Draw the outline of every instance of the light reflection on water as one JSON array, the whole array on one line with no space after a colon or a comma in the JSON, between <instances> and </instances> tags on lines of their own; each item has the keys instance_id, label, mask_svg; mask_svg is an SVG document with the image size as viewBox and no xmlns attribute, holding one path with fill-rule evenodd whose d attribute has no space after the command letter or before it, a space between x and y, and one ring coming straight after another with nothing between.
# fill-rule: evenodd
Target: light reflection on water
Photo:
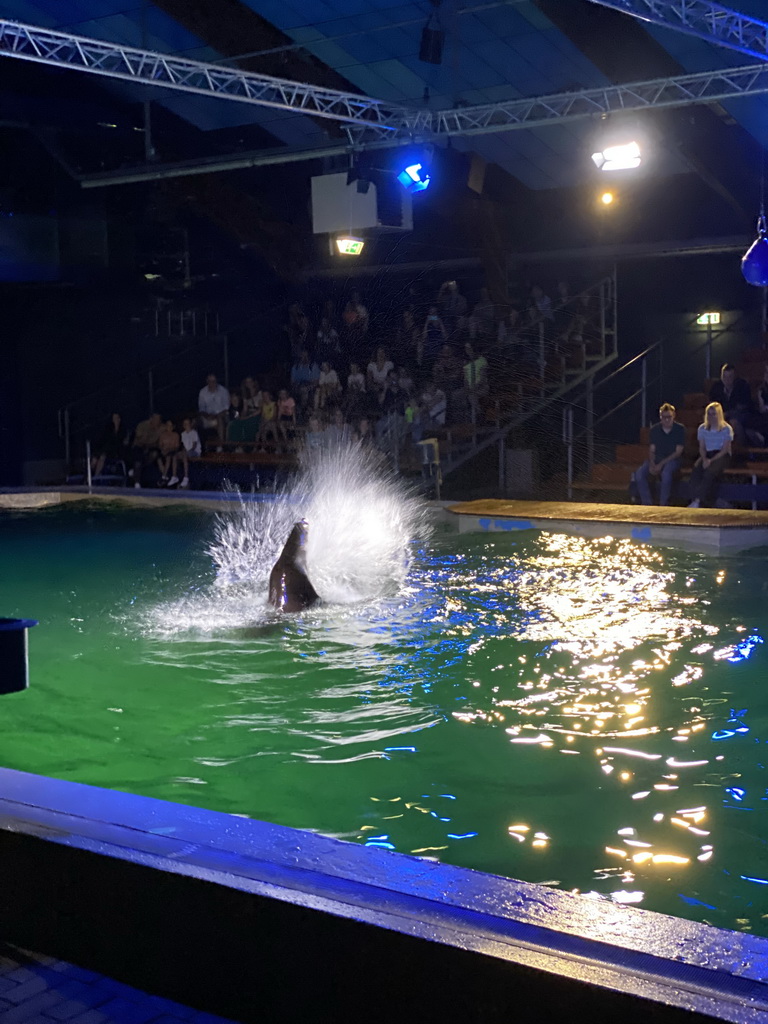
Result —
<instances>
[{"instance_id":1,"label":"light reflection on water","mask_svg":"<svg viewBox=\"0 0 768 1024\"><path fill-rule=\"evenodd\" d=\"M393 762L395 771L377 772L357 829L320 827L326 834L474 866L614 900L766 932L765 923L748 906L765 873L765 843L753 822L734 826L732 818L747 809L747 788L733 783L763 765L744 764L739 743L755 743L734 693L734 666L754 655L762 641L735 579L709 558L671 553L607 537L600 541L543 532L521 540L478 538L456 552L455 538L438 540L419 556L400 594L373 604L320 607L281 627L279 668L271 675L267 664L275 654L275 634L230 640L222 670L232 658L265 660L257 675L242 673L219 681L247 689L213 709L212 729L247 729L261 748L245 757L275 756L334 770L361 762ZM181 639L153 654L168 665L180 656L186 644ZM201 765L229 765L228 759L206 756ZM740 868L723 866L736 849ZM449 778L453 794L436 793ZM422 792L414 793L413 778L423 778Z\"/></svg>"}]
</instances>

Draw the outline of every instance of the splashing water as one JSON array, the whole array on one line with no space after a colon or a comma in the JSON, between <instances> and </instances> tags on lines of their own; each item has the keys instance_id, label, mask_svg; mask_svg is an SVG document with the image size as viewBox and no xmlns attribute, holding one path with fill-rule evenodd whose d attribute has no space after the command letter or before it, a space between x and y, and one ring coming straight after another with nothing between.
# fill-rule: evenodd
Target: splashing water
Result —
<instances>
[{"instance_id":1,"label":"splashing water","mask_svg":"<svg viewBox=\"0 0 768 1024\"><path fill-rule=\"evenodd\" d=\"M217 582L220 587L238 583L266 586L269 575L295 521L303 517L308 521L307 573L322 600L335 603L356 603L395 593L406 578L411 563L411 541L415 538L425 539L429 532L426 503L387 469L379 453L351 443L311 452L302 464L300 474L269 502L248 503L241 500L233 510L220 514L214 539L208 551L217 566Z\"/></svg>"}]
</instances>

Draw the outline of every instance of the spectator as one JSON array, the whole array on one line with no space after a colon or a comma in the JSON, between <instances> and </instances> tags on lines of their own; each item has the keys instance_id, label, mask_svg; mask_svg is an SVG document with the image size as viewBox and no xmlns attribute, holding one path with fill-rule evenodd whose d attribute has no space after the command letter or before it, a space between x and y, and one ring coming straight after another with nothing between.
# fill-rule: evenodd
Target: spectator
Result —
<instances>
[{"instance_id":1,"label":"spectator","mask_svg":"<svg viewBox=\"0 0 768 1024\"><path fill-rule=\"evenodd\" d=\"M447 341L447 332L444 324L439 315L437 306L430 307L422 329L422 352L421 365L431 367L440 351L441 347Z\"/></svg>"},{"instance_id":2,"label":"spectator","mask_svg":"<svg viewBox=\"0 0 768 1024\"><path fill-rule=\"evenodd\" d=\"M242 440L246 442L255 442L259 432L262 400L262 393L256 380L251 376L244 378L241 386L242 402L239 420Z\"/></svg>"},{"instance_id":3,"label":"spectator","mask_svg":"<svg viewBox=\"0 0 768 1024\"><path fill-rule=\"evenodd\" d=\"M308 350L304 348L300 354L298 360L292 367L290 378L292 390L298 395L300 407L304 410L309 407L318 381L320 372L316 362L311 362Z\"/></svg>"},{"instance_id":4,"label":"spectator","mask_svg":"<svg viewBox=\"0 0 768 1024\"><path fill-rule=\"evenodd\" d=\"M374 442L374 438L370 421L367 417L362 417L359 422L357 430L354 435L359 444L363 447L373 446Z\"/></svg>"},{"instance_id":5,"label":"spectator","mask_svg":"<svg viewBox=\"0 0 768 1024\"><path fill-rule=\"evenodd\" d=\"M475 420L477 409L481 401L487 397L489 389L487 375L488 362L478 346L477 352L470 341L465 344L465 355L466 361L463 368L464 375L465 391L472 415L473 423Z\"/></svg>"},{"instance_id":6,"label":"spectator","mask_svg":"<svg viewBox=\"0 0 768 1024\"><path fill-rule=\"evenodd\" d=\"M445 393L435 385L434 381L429 380L422 395L422 406L424 413L425 427L443 427L446 421L447 401Z\"/></svg>"},{"instance_id":7,"label":"spectator","mask_svg":"<svg viewBox=\"0 0 768 1024\"><path fill-rule=\"evenodd\" d=\"M394 435L396 441L404 414L406 397L401 391L395 371L391 369L388 373L384 386L378 393L378 403L381 415L376 424L376 434L379 444L383 439L385 432Z\"/></svg>"},{"instance_id":8,"label":"spectator","mask_svg":"<svg viewBox=\"0 0 768 1024\"><path fill-rule=\"evenodd\" d=\"M518 328L520 316L519 310L513 306L509 306L506 313L498 323L497 332L497 340L500 346L507 348L515 347L519 342Z\"/></svg>"},{"instance_id":9,"label":"spectator","mask_svg":"<svg viewBox=\"0 0 768 1024\"><path fill-rule=\"evenodd\" d=\"M300 352L310 346L310 322L299 303L293 303L289 308L288 324L285 328L288 334L291 357L295 360Z\"/></svg>"},{"instance_id":10,"label":"spectator","mask_svg":"<svg viewBox=\"0 0 768 1024\"><path fill-rule=\"evenodd\" d=\"M246 376L241 383L242 409L241 418L248 419L260 415L262 399L262 394L259 388L258 383L253 376Z\"/></svg>"},{"instance_id":11,"label":"spectator","mask_svg":"<svg viewBox=\"0 0 768 1024\"><path fill-rule=\"evenodd\" d=\"M189 458L198 458L201 454L201 444L199 434L194 428L191 418L185 418L182 422L181 447L174 457L172 467L172 476L168 483L168 487L178 486L185 489L189 487ZM183 476L179 484L178 467L180 461L183 468Z\"/></svg>"},{"instance_id":12,"label":"spectator","mask_svg":"<svg viewBox=\"0 0 768 1024\"><path fill-rule=\"evenodd\" d=\"M736 443L742 445L745 441L745 431L747 423L751 416L752 403L749 385L746 380L737 377L735 365L727 363L721 367L720 379L712 385L709 396L710 402L717 403L721 406L727 422L732 426Z\"/></svg>"},{"instance_id":13,"label":"spectator","mask_svg":"<svg viewBox=\"0 0 768 1024\"><path fill-rule=\"evenodd\" d=\"M733 428L725 419L722 407L719 402L712 402L706 407L704 421L698 428L697 437L699 444L699 458L695 464L690 479L690 493L693 499L688 508L711 507L715 498L717 487L724 471L729 466L731 459L731 451L734 434Z\"/></svg>"},{"instance_id":14,"label":"spectator","mask_svg":"<svg viewBox=\"0 0 768 1024\"><path fill-rule=\"evenodd\" d=\"M263 397L260 428L258 438L263 450L269 434L277 445L278 441L277 406L270 392L264 390Z\"/></svg>"},{"instance_id":15,"label":"spectator","mask_svg":"<svg viewBox=\"0 0 768 1024\"><path fill-rule=\"evenodd\" d=\"M318 357L321 361L326 360L330 361L338 358L341 352L340 342L338 333L331 323L325 316L321 321L319 329L317 333L317 341L316 352Z\"/></svg>"},{"instance_id":16,"label":"spectator","mask_svg":"<svg viewBox=\"0 0 768 1024\"><path fill-rule=\"evenodd\" d=\"M345 419L342 409L336 408L333 413L331 420L324 432L326 445L332 446L346 442L351 440L351 430Z\"/></svg>"},{"instance_id":17,"label":"spectator","mask_svg":"<svg viewBox=\"0 0 768 1024\"><path fill-rule=\"evenodd\" d=\"M415 386L413 377L409 370L403 366L399 366L397 369L398 384L405 395L409 396L413 393Z\"/></svg>"},{"instance_id":18,"label":"spectator","mask_svg":"<svg viewBox=\"0 0 768 1024\"><path fill-rule=\"evenodd\" d=\"M378 398L381 393L384 389L390 373L394 371L394 365L389 358L385 349L381 346L376 349L374 357L368 365L367 372L368 388Z\"/></svg>"},{"instance_id":19,"label":"spectator","mask_svg":"<svg viewBox=\"0 0 768 1024\"><path fill-rule=\"evenodd\" d=\"M366 381L357 363L350 363L350 372L347 378L347 387L343 404L345 413L349 419L353 420L360 416L365 406L366 390Z\"/></svg>"},{"instance_id":20,"label":"spectator","mask_svg":"<svg viewBox=\"0 0 768 1024\"><path fill-rule=\"evenodd\" d=\"M230 406L228 412L227 441L237 443L244 441L253 439L250 435L252 428L252 420L244 418L242 414L242 399L239 391L232 391L230 394Z\"/></svg>"},{"instance_id":21,"label":"spectator","mask_svg":"<svg viewBox=\"0 0 768 1024\"><path fill-rule=\"evenodd\" d=\"M357 349L367 333L369 317L367 308L362 303L358 292L354 291L350 299L347 303L342 314L342 319L345 329L347 350L352 353Z\"/></svg>"},{"instance_id":22,"label":"spectator","mask_svg":"<svg viewBox=\"0 0 768 1024\"><path fill-rule=\"evenodd\" d=\"M337 373L326 360L321 365L317 388L315 392L315 398L314 403L315 409L324 409L326 405L335 404L339 399L341 395L341 387Z\"/></svg>"},{"instance_id":23,"label":"spectator","mask_svg":"<svg viewBox=\"0 0 768 1024\"><path fill-rule=\"evenodd\" d=\"M92 477L100 476L107 460L125 460L128 450L129 436L128 432L122 423L122 419L120 413L113 413L105 426L101 437L96 446L95 452L91 460Z\"/></svg>"},{"instance_id":24,"label":"spectator","mask_svg":"<svg viewBox=\"0 0 768 1024\"><path fill-rule=\"evenodd\" d=\"M306 449L315 450L324 447L326 440L325 433L320 418L316 415L311 415L309 418L308 428L305 434L304 441Z\"/></svg>"},{"instance_id":25,"label":"spectator","mask_svg":"<svg viewBox=\"0 0 768 1024\"><path fill-rule=\"evenodd\" d=\"M653 504L650 485L652 478L660 481L659 506L665 506L669 504L674 478L679 470L685 445L685 429L683 425L675 422L675 407L666 402L659 408L660 422L651 428L649 440L649 453L648 458L635 473L635 479L638 489L641 503L645 505Z\"/></svg>"},{"instance_id":26,"label":"spectator","mask_svg":"<svg viewBox=\"0 0 768 1024\"><path fill-rule=\"evenodd\" d=\"M222 385L218 384L216 376L212 373L207 376L206 386L201 389L198 399L198 409L200 416L200 422L203 429L214 429L219 442L224 441L228 411L230 404L230 392Z\"/></svg>"},{"instance_id":27,"label":"spectator","mask_svg":"<svg viewBox=\"0 0 768 1024\"><path fill-rule=\"evenodd\" d=\"M541 286L535 283L531 288L530 299L530 306L535 312L535 318L553 321L554 315L551 298L545 294Z\"/></svg>"},{"instance_id":28,"label":"spectator","mask_svg":"<svg viewBox=\"0 0 768 1024\"><path fill-rule=\"evenodd\" d=\"M753 434L756 445L764 446L768 435L768 364L766 364L764 371L764 377L757 390L757 399L758 411L753 422Z\"/></svg>"},{"instance_id":29,"label":"spectator","mask_svg":"<svg viewBox=\"0 0 768 1024\"><path fill-rule=\"evenodd\" d=\"M461 326L467 310L467 303L465 298L460 292L456 281L445 281L438 290L437 302L441 312L441 318L450 332Z\"/></svg>"},{"instance_id":30,"label":"spectator","mask_svg":"<svg viewBox=\"0 0 768 1024\"><path fill-rule=\"evenodd\" d=\"M159 451L158 462L158 468L161 474L160 481L160 486L167 486L169 482L169 473L181 446L180 437L172 421L168 420L162 426L158 438L158 447Z\"/></svg>"},{"instance_id":31,"label":"spectator","mask_svg":"<svg viewBox=\"0 0 768 1024\"><path fill-rule=\"evenodd\" d=\"M285 445L287 449L289 442L289 431L290 429L291 440L295 437L296 425L296 402L286 389L281 389L278 394L277 409L277 423Z\"/></svg>"},{"instance_id":32,"label":"spectator","mask_svg":"<svg viewBox=\"0 0 768 1024\"><path fill-rule=\"evenodd\" d=\"M433 366L432 377L437 388L445 393L448 400L450 412L455 416L463 398L463 370L462 363L451 346L445 344L440 355Z\"/></svg>"},{"instance_id":33,"label":"spectator","mask_svg":"<svg viewBox=\"0 0 768 1024\"><path fill-rule=\"evenodd\" d=\"M162 423L160 414L152 413L148 418L137 425L134 435L132 451L132 458L133 466L130 472L134 477L134 486L139 489L142 484L142 476L144 469L155 462L159 454L158 446Z\"/></svg>"}]
</instances>

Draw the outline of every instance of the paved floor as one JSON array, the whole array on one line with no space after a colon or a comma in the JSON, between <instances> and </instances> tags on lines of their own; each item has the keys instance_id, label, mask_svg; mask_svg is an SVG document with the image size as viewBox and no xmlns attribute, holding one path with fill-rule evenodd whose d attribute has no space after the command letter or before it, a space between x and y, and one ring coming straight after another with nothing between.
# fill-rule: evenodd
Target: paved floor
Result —
<instances>
[{"instance_id":1,"label":"paved floor","mask_svg":"<svg viewBox=\"0 0 768 1024\"><path fill-rule=\"evenodd\" d=\"M0 942L0 1023L5 1024L53 1024L60 1021L69 1024L233 1024L227 1019L195 1010L184 1005L151 995L106 977L54 958L34 953Z\"/></svg>"}]
</instances>

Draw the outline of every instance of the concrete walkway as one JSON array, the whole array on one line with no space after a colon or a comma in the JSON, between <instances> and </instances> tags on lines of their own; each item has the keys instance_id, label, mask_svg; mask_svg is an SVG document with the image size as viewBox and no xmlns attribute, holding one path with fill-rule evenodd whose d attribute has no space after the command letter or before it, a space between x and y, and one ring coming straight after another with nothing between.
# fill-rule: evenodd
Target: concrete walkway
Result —
<instances>
[{"instance_id":1,"label":"concrete walkway","mask_svg":"<svg viewBox=\"0 0 768 1024\"><path fill-rule=\"evenodd\" d=\"M227 1019L151 995L106 977L51 957L34 953L0 942L0 1024L52 1024L63 1021L67 1024L234 1024Z\"/></svg>"}]
</instances>

